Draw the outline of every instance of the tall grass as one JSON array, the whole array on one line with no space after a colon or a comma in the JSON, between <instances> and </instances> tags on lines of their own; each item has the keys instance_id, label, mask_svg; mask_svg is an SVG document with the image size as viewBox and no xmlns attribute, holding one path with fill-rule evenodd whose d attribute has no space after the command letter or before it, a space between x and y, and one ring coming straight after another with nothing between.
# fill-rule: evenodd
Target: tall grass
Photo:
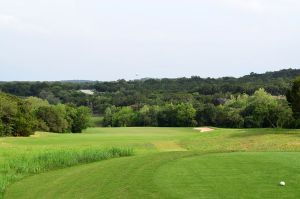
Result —
<instances>
[{"instance_id":1,"label":"tall grass","mask_svg":"<svg viewBox=\"0 0 300 199\"><path fill-rule=\"evenodd\" d=\"M6 188L9 184L29 175L36 174L51 170L87 163L119 157L129 156L133 155L133 150L129 148L110 148L106 149L92 148L85 149L60 149L42 152L31 155L26 154L14 156L14 157L1 165L0 166L0 198L3 198L3 194Z\"/></svg>"}]
</instances>

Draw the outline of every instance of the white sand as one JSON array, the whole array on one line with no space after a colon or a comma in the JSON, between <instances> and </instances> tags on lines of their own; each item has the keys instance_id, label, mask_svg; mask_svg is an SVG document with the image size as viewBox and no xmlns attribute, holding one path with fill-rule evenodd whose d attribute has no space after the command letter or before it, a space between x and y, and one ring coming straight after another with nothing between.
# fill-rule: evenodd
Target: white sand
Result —
<instances>
[{"instance_id":1,"label":"white sand","mask_svg":"<svg viewBox=\"0 0 300 199\"><path fill-rule=\"evenodd\" d=\"M198 128L194 128L194 129L199 131L202 132L207 132L215 130L214 129L207 127L200 127Z\"/></svg>"}]
</instances>

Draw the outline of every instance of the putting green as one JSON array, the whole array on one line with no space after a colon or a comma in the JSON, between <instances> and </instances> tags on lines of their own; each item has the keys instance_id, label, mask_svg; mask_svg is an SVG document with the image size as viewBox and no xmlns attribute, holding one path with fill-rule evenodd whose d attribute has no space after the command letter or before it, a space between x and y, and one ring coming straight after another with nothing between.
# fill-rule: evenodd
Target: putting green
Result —
<instances>
[{"instance_id":1,"label":"putting green","mask_svg":"<svg viewBox=\"0 0 300 199\"><path fill-rule=\"evenodd\" d=\"M66 199L85 198L223 198L300 198L300 153L296 152L263 152L213 153L177 152L165 152L148 155L140 155L133 157L120 158L58 170L26 178L10 186L6 191L5 198L62 198ZM287 183L285 187L278 186L281 179Z\"/></svg>"}]
</instances>

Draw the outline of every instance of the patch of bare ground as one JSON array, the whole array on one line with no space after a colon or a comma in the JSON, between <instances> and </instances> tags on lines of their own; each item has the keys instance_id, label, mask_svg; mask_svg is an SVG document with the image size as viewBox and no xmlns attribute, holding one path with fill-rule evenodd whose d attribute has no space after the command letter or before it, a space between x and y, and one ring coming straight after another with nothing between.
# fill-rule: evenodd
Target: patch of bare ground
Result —
<instances>
[{"instance_id":1,"label":"patch of bare ground","mask_svg":"<svg viewBox=\"0 0 300 199\"><path fill-rule=\"evenodd\" d=\"M200 127L198 128L194 128L194 129L199 131L202 132L207 132L215 130L214 129L207 127Z\"/></svg>"}]
</instances>

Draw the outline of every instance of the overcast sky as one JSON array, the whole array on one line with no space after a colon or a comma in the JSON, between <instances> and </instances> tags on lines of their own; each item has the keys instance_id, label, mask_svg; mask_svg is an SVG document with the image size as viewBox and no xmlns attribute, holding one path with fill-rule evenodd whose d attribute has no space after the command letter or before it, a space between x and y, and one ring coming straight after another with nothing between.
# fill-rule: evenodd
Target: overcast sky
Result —
<instances>
[{"instance_id":1,"label":"overcast sky","mask_svg":"<svg viewBox=\"0 0 300 199\"><path fill-rule=\"evenodd\" d=\"M199 76L203 77L238 76L244 75L253 71L258 73L292 67L300 68L300 0L294 0L123 0L0 0L0 81L9 80L52 80L75 79L106 80L129 79L148 77L166 77Z\"/></svg>"}]
</instances>

